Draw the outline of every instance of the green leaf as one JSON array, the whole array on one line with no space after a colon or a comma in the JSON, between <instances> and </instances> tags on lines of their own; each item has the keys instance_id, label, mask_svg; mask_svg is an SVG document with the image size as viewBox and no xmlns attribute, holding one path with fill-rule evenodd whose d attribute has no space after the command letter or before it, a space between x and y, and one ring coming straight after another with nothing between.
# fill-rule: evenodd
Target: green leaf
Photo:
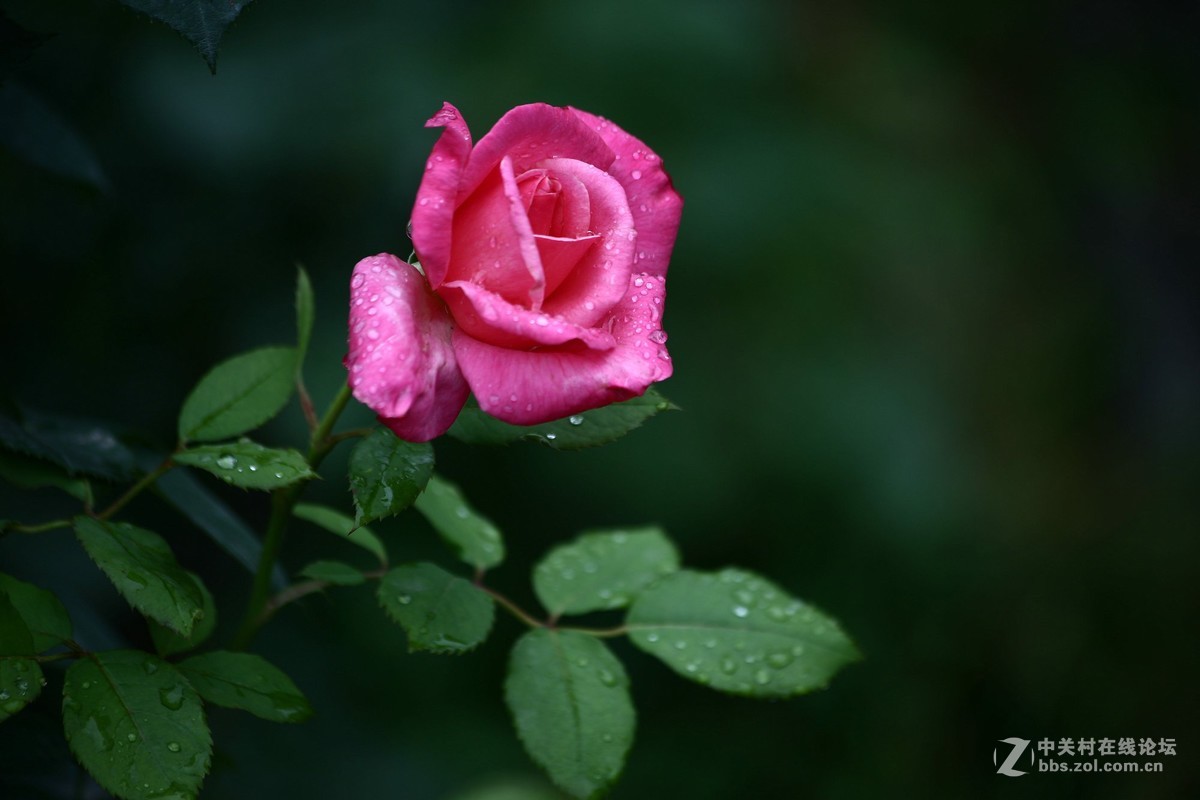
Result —
<instances>
[{"instance_id":1,"label":"green leaf","mask_svg":"<svg viewBox=\"0 0 1200 800\"><path fill-rule=\"evenodd\" d=\"M647 586L658 578L680 568L677 549L660 529L652 527L583 533L573 542L555 547L534 569L533 578L535 592L545 608L553 614L577 614L625 607Z\"/></svg>"},{"instance_id":2,"label":"green leaf","mask_svg":"<svg viewBox=\"0 0 1200 800\"><path fill-rule=\"evenodd\" d=\"M74 528L78 538L91 558L110 579L130 604L141 613L186 637L191 635L195 622L203 616L203 598L194 581L179 565L166 542L157 534L126 523L115 523L81 516L75 519Z\"/></svg>"},{"instance_id":3,"label":"green leaf","mask_svg":"<svg viewBox=\"0 0 1200 800\"><path fill-rule=\"evenodd\" d=\"M459 654L473 649L486 639L494 621L494 605L491 597L469 581L451 574L430 562L398 566L384 576L378 589L378 598L388 616L403 627L408 635L410 651L427 651L439 654Z\"/></svg>"},{"instance_id":4,"label":"green leaf","mask_svg":"<svg viewBox=\"0 0 1200 800\"><path fill-rule=\"evenodd\" d=\"M534 441L559 450L575 450L607 444L620 438L638 427L646 420L660 412L677 408L651 387L643 396L543 424L530 426L516 426L501 421L485 413L473 401L466 406L448 432L452 436L469 444L506 445L519 440Z\"/></svg>"},{"instance_id":5,"label":"green leaf","mask_svg":"<svg viewBox=\"0 0 1200 800\"><path fill-rule=\"evenodd\" d=\"M112 481L123 481L133 476L137 470L136 460L132 452L106 427L90 421L31 411L22 412L12 407L0 411L0 442L7 450L51 462L63 468L71 475L90 475Z\"/></svg>"},{"instance_id":6,"label":"green leaf","mask_svg":"<svg viewBox=\"0 0 1200 800\"><path fill-rule=\"evenodd\" d=\"M31 489L50 487L61 489L82 502L89 497L89 485L85 479L72 477L62 468L57 465L20 454L0 452L0 477L18 488Z\"/></svg>"},{"instance_id":7,"label":"green leaf","mask_svg":"<svg viewBox=\"0 0 1200 800\"><path fill-rule=\"evenodd\" d=\"M638 647L655 656L684 677L725 692L758 697L786 697L824 687L840 668L859 659L858 651L836 622L754 573L736 569L727 569L712 574L684 570L668 575L644 591L633 604L627 618L630 639Z\"/></svg>"},{"instance_id":8,"label":"green leaf","mask_svg":"<svg viewBox=\"0 0 1200 800\"><path fill-rule=\"evenodd\" d=\"M160 656L169 656L193 649L209 638L215 629L217 621L214 597L197 574L187 572L201 594L203 616L197 620L190 637L186 637L152 620L148 621L150 635Z\"/></svg>"},{"instance_id":9,"label":"green leaf","mask_svg":"<svg viewBox=\"0 0 1200 800\"><path fill-rule=\"evenodd\" d=\"M42 671L37 661L30 658L0 656L0 724L20 711L40 695L44 682Z\"/></svg>"},{"instance_id":10,"label":"green leaf","mask_svg":"<svg viewBox=\"0 0 1200 800\"><path fill-rule=\"evenodd\" d=\"M296 375L299 376L310 341L315 318L315 300L312 285L304 266L297 265L297 280L295 304L296 308L297 342Z\"/></svg>"},{"instance_id":11,"label":"green leaf","mask_svg":"<svg viewBox=\"0 0 1200 800\"><path fill-rule=\"evenodd\" d=\"M194 475L185 470L176 469L169 472L157 480L153 488L203 531L252 575L256 572L262 546L260 539L224 502L200 483ZM287 576L278 563L272 572L272 587L282 591L287 585Z\"/></svg>"},{"instance_id":12,"label":"green leaf","mask_svg":"<svg viewBox=\"0 0 1200 800\"><path fill-rule=\"evenodd\" d=\"M174 462L203 469L232 485L247 489L271 490L316 477L302 454L295 450L268 448L246 439L230 443L192 447L173 456Z\"/></svg>"},{"instance_id":13,"label":"green leaf","mask_svg":"<svg viewBox=\"0 0 1200 800\"><path fill-rule=\"evenodd\" d=\"M346 586L359 585L364 583L366 579L360 570L341 562L326 560L319 560L309 564L300 571L301 576L335 585Z\"/></svg>"},{"instance_id":14,"label":"green leaf","mask_svg":"<svg viewBox=\"0 0 1200 800\"><path fill-rule=\"evenodd\" d=\"M388 563L388 557L384 545L377 535L365 526L356 526L353 519L346 515L329 508L313 504L298 504L293 511L295 516L334 534L343 540L359 546L375 555L381 566L386 567Z\"/></svg>"},{"instance_id":15,"label":"green leaf","mask_svg":"<svg viewBox=\"0 0 1200 800\"><path fill-rule=\"evenodd\" d=\"M456 549L461 560L478 569L491 568L501 563L505 555L504 545L499 531L491 521L476 512L467 504L458 487L434 474L430 479L425 490L415 501L415 507L450 545Z\"/></svg>"},{"instance_id":16,"label":"green leaf","mask_svg":"<svg viewBox=\"0 0 1200 800\"><path fill-rule=\"evenodd\" d=\"M6 595L11 604L23 620L32 635L33 654L42 652L70 640L72 636L72 626L66 609L53 593L0 572L0 596Z\"/></svg>"},{"instance_id":17,"label":"green leaf","mask_svg":"<svg viewBox=\"0 0 1200 800\"><path fill-rule=\"evenodd\" d=\"M250 0L119 0L125 5L167 24L195 45L211 70L215 75L218 47L225 30L237 17Z\"/></svg>"},{"instance_id":18,"label":"green leaf","mask_svg":"<svg viewBox=\"0 0 1200 800\"><path fill-rule=\"evenodd\" d=\"M523 635L514 646L505 685L505 698L521 740L532 759L544 768L556 784L577 798L591 798L601 793L619 777L634 734L635 716L624 668L599 639L582 633L537 629Z\"/></svg>"},{"instance_id":19,"label":"green leaf","mask_svg":"<svg viewBox=\"0 0 1200 800\"><path fill-rule=\"evenodd\" d=\"M239 435L268 421L282 409L292 394L297 353L295 347L266 347L236 356L217 365L204 376L185 400L180 415L178 429L180 439L186 441L211 441Z\"/></svg>"},{"instance_id":20,"label":"green leaf","mask_svg":"<svg viewBox=\"0 0 1200 800\"><path fill-rule=\"evenodd\" d=\"M384 427L376 429L357 444L351 453L349 461L349 478L356 508L356 524L359 525L399 513L411 506L428 482L433 472L434 456L432 446L427 443L414 443L401 440Z\"/></svg>"},{"instance_id":21,"label":"green leaf","mask_svg":"<svg viewBox=\"0 0 1200 800\"><path fill-rule=\"evenodd\" d=\"M69 746L80 762L102 787L118 797L137 800L195 797L210 766L212 742L199 695L174 666L151 654L139 651L125 650L96 653L73 664L66 672L63 690L63 726Z\"/></svg>"},{"instance_id":22,"label":"green leaf","mask_svg":"<svg viewBox=\"0 0 1200 800\"><path fill-rule=\"evenodd\" d=\"M312 709L304 696L287 675L259 656L246 653L216 651L191 657L179 664L179 670L206 701L224 707L244 710L269 721L294 723L303 721L312 715Z\"/></svg>"},{"instance_id":23,"label":"green leaf","mask_svg":"<svg viewBox=\"0 0 1200 800\"><path fill-rule=\"evenodd\" d=\"M23 617L5 592L0 592L0 657L7 656L28 656L37 654L35 647L33 635Z\"/></svg>"}]
</instances>

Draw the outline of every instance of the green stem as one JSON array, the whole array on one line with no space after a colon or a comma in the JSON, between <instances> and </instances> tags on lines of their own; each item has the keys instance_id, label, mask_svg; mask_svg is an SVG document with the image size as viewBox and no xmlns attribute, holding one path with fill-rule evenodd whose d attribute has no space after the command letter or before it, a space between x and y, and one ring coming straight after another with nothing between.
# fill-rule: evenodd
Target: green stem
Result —
<instances>
[{"instance_id":1,"label":"green stem","mask_svg":"<svg viewBox=\"0 0 1200 800\"><path fill-rule=\"evenodd\" d=\"M563 632L573 632L588 635L599 638L614 638L626 635L628 634L628 628L623 625L612 628L604 629L569 627L560 627L556 629Z\"/></svg>"},{"instance_id":2,"label":"green stem","mask_svg":"<svg viewBox=\"0 0 1200 800\"><path fill-rule=\"evenodd\" d=\"M11 532L31 534L43 532L71 526L73 524L68 520L54 520L46 522L28 525L17 523L12 524L3 530L5 532Z\"/></svg>"},{"instance_id":3,"label":"green stem","mask_svg":"<svg viewBox=\"0 0 1200 800\"><path fill-rule=\"evenodd\" d=\"M492 597L494 601L504 608L515 617L531 628L536 628L547 627L544 623L536 619L526 612L505 596L494 590L477 582L478 588Z\"/></svg>"},{"instance_id":4,"label":"green stem","mask_svg":"<svg viewBox=\"0 0 1200 800\"><path fill-rule=\"evenodd\" d=\"M263 545L242 624L231 643L232 650L244 650L265 620L264 614L270 594L270 579L282 545L285 532L294 507L304 489L305 483L299 483L272 492L272 511L264 537ZM312 433L307 459L311 469L315 471L334 444L329 435L334 425L351 397L351 391L348 385L343 386L316 428Z\"/></svg>"},{"instance_id":5,"label":"green stem","mask_svg":"<svg viewBox=\"0 0 1200 800\"><path fill-rule=\"evenodd\" d=\"M95 515L97 519L108 520L145 489L150 486L167 472L175 466L170 455L161 464L152 471L146 474L115 501L103 511Z\"/></svg>"}]
</instances>

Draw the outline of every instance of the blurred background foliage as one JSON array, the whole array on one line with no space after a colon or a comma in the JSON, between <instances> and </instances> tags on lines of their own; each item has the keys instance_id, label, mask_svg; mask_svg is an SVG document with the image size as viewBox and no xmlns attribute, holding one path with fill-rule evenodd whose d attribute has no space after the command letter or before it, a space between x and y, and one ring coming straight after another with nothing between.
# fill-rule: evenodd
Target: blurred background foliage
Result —
<instances>
[{"instance_id":1,"label":"blurred background foliage","mask_svg":"<svg viewBox=\"0 0 1200 800\"><path fill-rule=\"evenodd\" d=\"M318 291L318 327L308 362L308 384L322 406L341 383L348 273L357 259L384 250L408 256L405 223L433 135L421 123L449 99L481 136L509 106L539 99L608 115L661 153L687 205L669 280L668 326L677 373L662 390L683 408L608 448L567 455L528 445L490 451L439 442L439 465L507 533L513 554L493 582L531 607L527 568L542 551L582 529L611 524L661 522L697 568L736 564L760 571L840 618L867 656L821 693L780 704L727 698L687 683L621 643L640 713L637 741L614 798L929 797L1175 798L1198 795L1197 729L1200 400L1197 9L1128 3L637 2L252 2L224 38L216 77L181 37L109 0L4 0L8 19L48 38L4 66L0 184L2 388L27 406L106 420L157 448L170 447L180 400L213 362L257 345L291 341L294 264L305 263ZM216 708L211 714L218 750L205 797L481 799L553 797L519 747L499 695L507 648L520 626L505 617L482 652L458 659L406 654L402 631L386 622L368 591L345 590L289 609L263 632L257 647L290 673L318 709L313 721L284 729ZM0 541L2 568L64 594L86 645L147 644L145 631L65 532ZM1161 775L996 776L992 748L1009 737L1175 737L1180 749ZM77 778L58 736L53 686L38 705L0 728L0 769L15 796L102 796ZM130 508L128 519L159 530L217 593L228 633L247 591L248 574L151 497ZM396 559L441 555L422 524L410 515L381 525ZM2 489L6 516L33 521L71 510L64 496ZM297 526L284 553L289 570L341 544ZM342 452L309 495L347 509ZM268 443L298 443L304 423L294 408L269 428ZM251 522L264 522L264 498L223 492Z\"/></svg>"}]
</instances>

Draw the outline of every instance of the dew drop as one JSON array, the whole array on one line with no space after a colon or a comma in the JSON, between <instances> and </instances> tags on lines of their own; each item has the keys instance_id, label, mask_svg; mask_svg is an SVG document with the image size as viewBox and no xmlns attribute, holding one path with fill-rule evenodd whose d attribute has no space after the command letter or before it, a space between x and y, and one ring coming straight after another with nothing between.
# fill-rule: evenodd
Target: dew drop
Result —
<instances>
[{"instance_id":1,"label":"dew drop","mask_svg":"<svg viewBox=\"0 0 1200 800\"><path fill-rule=\"evenodd\" d=\"M727 657L721 660L720 665L720 669L724 674L731 675L737 672L737 664L734 659Z\"/></svg>"},{"instance_id":2,"label":"dew drop","mask_svg":"<svg viewBox=\"0 0 1200 800\"><path fill-rule=\"evenodd\" d=\"M740 618L744 618L748 616L750 610L746 607L741 605L737 605L732 609L732 613L736 616Z\"/></svg>"},{"instance_id":3,"label":"dew drop","mask_svg":"<svg viewBox=\"0 0 1200 800\"><path fill-rule=\"evenodd\" d=\"M412 601L412 597L408 595L398 595L396 599L399 604L404 605L409 605Z\"/></svg>"},{"instance_id":4,"label":"dew drop","mask_svg":"<svg viewBox=\"0 0 1200 800\"><path fill-rule=\"evenodd\" d=\"M167 748L170 752L177 753L181 751L181 745L177 742L170 742L167 744Z\"/></svg>"},{"instance_id":5,"label":"dew drop","mask_svg":"<svg viewBox=\"0 0 1200 800\"><path fill-rule=\"evenodd\" d=\"M573 415L568 418L569 425L576 426L582 425L584 421L584 417L581 415Z\"/></svg>"},{"instance_id":6,"label":"dew drop","mask_svg":"<svg viewBox=\"0 0 1200 800\"><path fill-rule=\"evenodd\" d=\"M169 710L178 710L183 706L184 693L183 688L180 684L170 689L159 689L160 703Z\"/></svg>"},{"instance_id":7,"label":"dew drop","mask_svg":"<svg viewBox=\"0 0 1200 800\"><path fill-rule=\"evenodd\" d=\"M760 685L765 685L771 681L771 675L769 671L765 669L760 669L755 674L755 682Z\"/></svg>"},{"instance_id":8,"label":"dew drop","mask_svg":"<svg viewBox=\"0 0 1200 800\"><path fill-rule=\"evenodd\" d=\"M598 673L598 677L604 686L612 687L617 685L618 681L616 676L612 672L602 668Z\"/></svg>"},{"instance_id":9,"label":"dew drop","mask_svg":"<svg viewBox=\"0 0 1200 800\"><path fill-rule=\"evenodd\" d=\"M231 455L227 454L219 457L216 462L216 465L224 469L233 469L237 464L237 459Z\"/></svg>"}]
</instances>

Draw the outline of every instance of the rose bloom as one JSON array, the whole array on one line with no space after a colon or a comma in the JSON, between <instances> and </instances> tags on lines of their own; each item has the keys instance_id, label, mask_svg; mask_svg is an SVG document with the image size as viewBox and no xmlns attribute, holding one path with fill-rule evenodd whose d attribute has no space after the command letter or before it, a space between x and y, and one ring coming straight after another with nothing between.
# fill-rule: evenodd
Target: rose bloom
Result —
<instances>
[{"instance_id":1,"label":"rose bloom","mask_svg":"<svg viewBox=\"0 0 1200 800\"><path fill-rule=\"evenodd\" d=\"M354 396L377 413L381 421L406 440L427 441L447 431L472 391L485 412L518 426L541 423L637 396L673 372L662 324L666 273L683 206L659 157L643 143L607 120L576 109L534 104L513 108L475 145L460 113L448 103L425 126L443 128L427 163L412 215L411 236L421 269L387 253L357 263L351 281L349 352L345 360Z\"/></svg>"}]
</instances>

